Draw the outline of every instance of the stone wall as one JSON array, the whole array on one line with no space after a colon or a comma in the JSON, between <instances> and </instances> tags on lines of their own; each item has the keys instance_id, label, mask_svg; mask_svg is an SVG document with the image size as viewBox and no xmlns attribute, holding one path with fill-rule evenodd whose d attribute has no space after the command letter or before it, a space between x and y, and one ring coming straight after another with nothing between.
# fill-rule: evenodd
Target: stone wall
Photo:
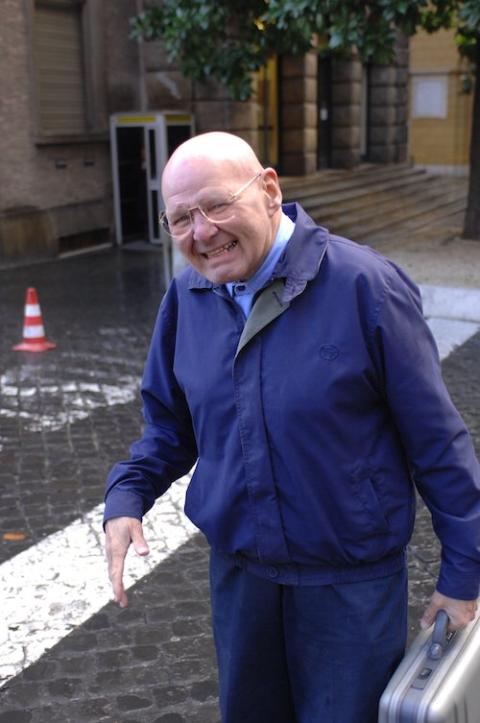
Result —
<instances>
[{"instance_id":1,"label":"stone wall","mask_svg":"<svg viewBox=\"0 0 480 723\"><path fill-rule=\"evenodd\" d=\"M85 13L89 130L81 135L60 138L42 135L37 116L35 65L32 48L33 1L3 0L0 44L3 50L0 117L0 257L13 258L44 253L48 255L71 246L71 240L88 242L112 231L113 224L109 134L109 118L112 112L179 109L194 113L197 133L213 130L224 130L239 134L259 152L259 106L256 94L247 102L234 102L227 90L215 81L200 83L189 81L169 62L160 42L139 44L129 39L129 20L137 8L136 0L86 0ZM305 175L317 171L318 117L318 59L315 51L300 57L282 57L279 62L280 170L283 175ZM369 71L368 160L376 162L404 161L407 153L407 74L408 50L406 41L398 41L396 66L387 68L374 66ZM331 110L331 158L333 166L353 167L362 161L363 68L359 60L332 61Z\"/></svg>"},{"instance_id":2,"label":"stone wall","mask_svg":"<svg viewBox=\"0 0 480 723\"><path fill-rule=\"evenodd\" d=\"M150 110L178 109L190 112L194 115L196 133L218 130L232 132L242 137L256 149L258 145L257 114L257 106L255 94L249 102L240 102L232 100L229 91L213 79L202 83L188 80L180 72L167 58L162 45L159 41L145 43L144 50L148 105Z\"/></svg>"},{"instance_id":3,"label":"stone wall","mask_svg":"<svg viewBox=\"0 0 480 723\"><path fill-rule=\"evenodd\" d=\"M467 175L469 167L469 156L473 114L473 87L469 92L465 92L464 81L474 82L465 59L458 53L453 30L440 30L433 35L421 32L412 38L410 57L410 78L412 95L414 89L413 85L419 76L430 77L444 82L446 87L446 112L444 117L424 117L412 115L410 121L409 154L414 163L426 166L430 169L462 175ZM413 94L411 104L413 107Z\"/></svg>"},{"instance_id":4,"label":"stone wall","mask_svg":"<svg viewBox=\"0 0 480 723\"><path fill-rule=\"evenodd\" d=\"M168 60L163 46L160 41L151 41L143 43L143 54L146 79L147 105L149 110L168 110L177 109L192 112L192 83L181 74Z\"/></svg>"},{"instance_id":5,"label":"stone wall","mask_svg":"<svg viewBox=\"0 0 480 723\"><path fill-rule=\"evenodd\" d=\"M314 51L303 56L282 58L279 82L280 86L280 148L281 170L284 175L302 175L312 173L316 170L317 164L317 55Z\"/></svg>"},{"instance_id":6,"label":"stone wall","mask_svg":"<svg viewBox=\"0 0 480 723\"><path fill-rule=\"evenodd\" d=\"M409 48L407 39L399 37L396 44L396 60L395 65L389 66L372 65L369 72L369 109L368 138L368 160L377 163L406 162L408 155L408 128L407 124L408 92L408 70Z\"/></svg>"},{"instance_id":7,"label":"stone wall","mask_svg":"<svg viewBox=\"0 0 480 723\"><path fill-rule=\"evenodd\" d=\"M395 64L388 66L373 65L364 66L359 58L348 60L332 60L331 156L332 166L348 168L354 167L364 160L377 163L404 162L407 158L407 115L408 93L408 40L400 38L396 43ZM366 133L366 149L362 148L363 142L362 133Z\"/></svg>"},{"instance_id":8,"label":"stone wall","mask_svg":"<svg viewBox=\"0 0 480 723\"><path fill-rule=\"evenodd\" d=\"M333 59L331 66L331 103L331 163L333 167L348 168L358 165L361 159L361 115L362 93L362 64L358 59L346 60Z\"/></svg>"},{"instance_id":9,"label":"stone wall","mask_svg":"<svg viewBox=\"0 0 480 723\"><path fill-rule=\"evenodd\" d=\"M3 0L0 28L0 44L4 53L2 57L0 124L0 185L0 259L12 260L51 254L62 247L62 240L74 236L82 246L82 233L87 244L93 239L106 238L112 225L111 179L108 122L110 112L138 108L138 51L136 43L129 40L129 18L135 13L135 0L107 0L103 3L89 0L84 14L87 75L86 84L89 121L88 132L69 137L47 136L42 133L37 117L35 62L33 51L33 3L14 0Z\"/></svg>"}]
</instances>

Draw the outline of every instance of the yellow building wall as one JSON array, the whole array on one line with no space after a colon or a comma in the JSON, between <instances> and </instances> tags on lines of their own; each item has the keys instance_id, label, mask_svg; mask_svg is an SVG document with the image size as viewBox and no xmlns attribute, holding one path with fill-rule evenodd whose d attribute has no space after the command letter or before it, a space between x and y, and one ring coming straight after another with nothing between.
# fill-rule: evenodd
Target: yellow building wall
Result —
<instances>
[{"instance_id":1,"label":"yellow building wall","mask_svg":"<svg viewBox=\"0 0 480 723\"><path fill-rule=\"evenodd\" d=\"M455 45L454 32L450 30L442 30L432 35L422 32L411 38L410 51L410 115L409 154L414 163L421 165L446 166L459 169L468 166L473 102L473 93L462 93L462 82L468 69L466 61L462 59ZM436 77L446 76L448 85L447 110L445 118L413 117L412 80L420 74L431 74Z\"/></svg>"}]
</instances>

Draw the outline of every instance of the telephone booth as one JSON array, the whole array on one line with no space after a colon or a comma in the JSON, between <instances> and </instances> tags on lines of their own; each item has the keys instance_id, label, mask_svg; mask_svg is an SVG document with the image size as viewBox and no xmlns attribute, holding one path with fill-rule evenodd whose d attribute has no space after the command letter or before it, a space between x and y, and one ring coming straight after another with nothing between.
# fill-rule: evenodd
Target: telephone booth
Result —
<instances>
[{"instance_id":1,"label":"telephone booth","mask_svg":"<svg viewBox=\"0 0 480 723\"><path fill-rule=\"evenodd\" d=\"M134 241L140 241L163 246L166 275L168 280L175 268L175 260L170 238L159 226L159 213L163 206L160 183L163 168L175 148L194 134L193 118L191 114L178 111L154 111L138 113L118 113L111 116L110 128L116 243L122 244Z\"/></svg>"}]
</instances>

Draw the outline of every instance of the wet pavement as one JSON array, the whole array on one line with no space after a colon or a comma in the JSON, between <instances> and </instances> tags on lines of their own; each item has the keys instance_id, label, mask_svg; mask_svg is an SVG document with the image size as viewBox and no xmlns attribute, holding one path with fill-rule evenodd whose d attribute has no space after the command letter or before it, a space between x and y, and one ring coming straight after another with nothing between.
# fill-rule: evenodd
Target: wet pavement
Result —
<instances>
[{"instance_id":1,"label":"wet pavement","mask_svg":"<svg viewBox=\"0 0 480 723\"><path fill-rule=\"evenodd\" d=\"M102 500L102 479L113 462L125 456L131 441L140 433L141 421L138 385L157 308L164 291L161 255L155 252L105 252L97 254L0 272L0 311L3 331L0 340L1 381L0 451L2 462L0 469L0 524L2 531L18 530L27 534L26 542L0 542L0 562L72 521ZM47 337L59 345L56 350L39 354L11 351L11 346L21 340L25 289L29 286L37 287Z\"/></svg>"},{"instance_id":2,"label":"wet pavement","mask_svg":"<svg viewBox=\"0 0 480 723\"><path fill-rule=\"evenodd\" d=\"M102 503L105 475L113 462L126 456L129 444L140 434L142 424L138 386L153 323L165 286L160 252L106 250L99 253L0 272L0 315L3 329L0 344L0 561L16 566L15 558L87 514ZM5 676L0 692L0 723L106 722L111 723L214 723L218 722L216 673L210 629L208 595L208 551L201 535L195 534L148 572L130 590L130 607L124 611L107 602L16 676ZM480 453L480 334L476 334L443 361L444 375L452 397L470 429ZM410 547L410 638L415 633L420 615L433 588L439 551L425 509L420 505L415 534ZM10 351L13 345L21 340L25 289L30 285L38 289L47 337L58 344L57 350L36 355ZM0 626L0 669L8 667L5 642L14 638L14 624L6 631ZM48 595L48 581L38 589L38 595ZM63 550L54 548L47 554L61 557ZM6 532L23 539L5 540ZM55 614L53 599L49 611Z\"/></svg>"}]
</instances>

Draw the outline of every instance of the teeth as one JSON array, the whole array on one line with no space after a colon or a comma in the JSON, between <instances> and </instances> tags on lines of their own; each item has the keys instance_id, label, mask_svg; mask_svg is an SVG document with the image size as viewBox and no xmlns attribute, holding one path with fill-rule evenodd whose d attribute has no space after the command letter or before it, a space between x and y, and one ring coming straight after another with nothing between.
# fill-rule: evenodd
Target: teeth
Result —
<instances>
[{"instance_id":1,"label":"teeth","mask_svg":"<svg viewBox=\"0 0 480 723\"><path fill-rule=\"evenodd\" d=\"M233 241L228 243L212 252L207 252L205 255L209 258L211 258L219 255L226 251L230 251L231 250L237 245L237 241L235 240Z\"/></svg>"}]
</instances>

